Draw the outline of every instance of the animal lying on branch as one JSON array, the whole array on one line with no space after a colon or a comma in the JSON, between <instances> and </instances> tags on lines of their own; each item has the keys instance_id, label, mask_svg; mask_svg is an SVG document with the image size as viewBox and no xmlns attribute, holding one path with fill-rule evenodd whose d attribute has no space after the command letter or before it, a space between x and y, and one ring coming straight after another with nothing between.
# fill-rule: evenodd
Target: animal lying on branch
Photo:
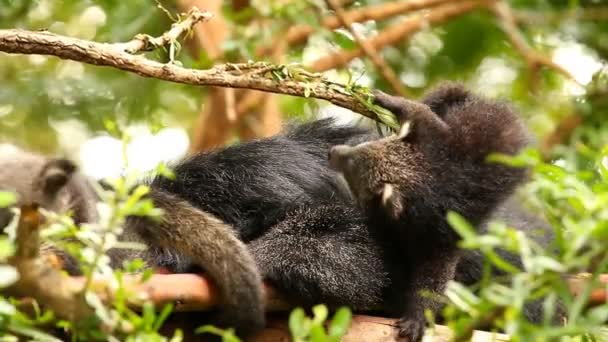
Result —
<instances>
[{"instance_id":1,"label":"animal lying on branch","mask_svg":"<svg viewBox=\"0 0 608 342\"><path fill-rule=\"evenodd\" d=\"M403 125L398 135L382 138L373 131L351 125L339 126L329 119L315 121L290 128L280 135L188 157L173 166L174 180L157 176L147 183L150 187L149 198L165 213L161 221L134 216L126 221L122 240L142 242L149 247L145 250L110 250L113 267L120 267L125 260L141 258L151 267L162 267L173 273L206 272L218 288L217 316L210 322L223 327L235 327L238 335L248 336L265 326L262 278L290 304L308 306L323 302L333 308L345 305L358 312L375 310L387 316L400 317L400 335L415 341L421 340L425 324L424 309L440 314L441 303L419 295L424 289L440 296L449 280L455 279L469 285L481 280L484 258L480 253L460 250L457 246L458 237L445 221L448 210L456 210L482 230L490 219L504 220L523 230L544 228L546 243L551 239L551 229L542 222L525 214L512 199L513 192L525 179L525 171L504 165L487 163L486 156L493 152L515 154L526 145L527 134L516 113L506 105L478 97L458 85L446 84L429 93L420 103L376 92L376 103L396 113ZM71 162L63 159L48 159L20 152L8 158L0 157L0 188L16 191L21 201L37 202L47 209L60 211L73 210L79 223L95 221L95 214L89 210L96 199ZM543 321L542 300L527 303L525 315L531 322ZM517 256L500 250L500 256L515 265L521 264ZM66 255L67 270L78 275L78 266Z\"/></svg>"}]
</instances>

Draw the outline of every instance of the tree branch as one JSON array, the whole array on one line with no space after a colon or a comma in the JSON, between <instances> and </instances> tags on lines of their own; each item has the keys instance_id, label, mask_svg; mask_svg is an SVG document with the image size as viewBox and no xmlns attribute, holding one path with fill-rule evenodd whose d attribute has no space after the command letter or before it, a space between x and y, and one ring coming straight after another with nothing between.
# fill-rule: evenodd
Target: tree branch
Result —
<instances>
[{"instance_id":1,"label":"tree branch","mask_svg":"<svg viewBox=\"0 0 608 342\"><path fill-rule=\"evenodd\" d=\"M449 2L444 5L438 6L429 11L427 15L418 15L405 18L400 22L389 27L375 37L368 40L370 45L374 48L378 50L386 46L391 45L404 40L414 33L429 25L437 24L467 13L478 7L481 2L473 0L466 0L468 1ZM364 51L361 48L347 51L339 51L320 58L310 64L310 69L316 71L323 71L344 65L354 59L363 55Z\"/></svg>"},{"instance_id":2,"label":"tree branch","mask_svg":"<svg viewBox=\"0 0 608 342\"><path fill-rule=\"evenodd\" d=\"M343 85L326 80L322 75L309 73L300 69L261 63L225 64L205 70L187 69L171 63L165 64L148 59L141 55L133 55L124 50L124 44L113 44L101 43L63 36L48 32L40 31L36 32L16 29L0 30L0 51L16 54L34 54L51 55L61 58L101 66L108 66L135 73L141 76L160 79L173 82L201 86L217 86L235 88L245 88L296 96L323 99L378 121L377 115L353 95L368 96L366 92L350 89Z\"/></svg>"},{"instance_id":3,"label":"tree branch","mask_svg":"<svg viewBox=\"0 0 608 342\"><path fill-rule=\"evenodd\" d=\"M133 54L145 51L150 51L155 49L175 42L185 33L190 31L197 23L212 19L212 14L208 12L203 12L194 6L188 13L186 18L182 21L173 24L171 29L158 37L154 37L144 34L139 34L131 41L123 44L121 47L126 52Z\"/></svg>"},{"instance_id":4,"label":"tree branch","mask_svg":"<svg viewBox=\"0 0 608 342\"><path fill-rule=\"evenodd\" d=\"M407 95L402 83L394 72L381 57L368 40L367 40L353 28L353 22L346 14L343 8L338 4L336 0L326 0L327 4L335 13L341 25L346 27L364 52L370 59L375 66L385 79L391 86L395 92L404 97Z\"/></svg>"}]
</instances>

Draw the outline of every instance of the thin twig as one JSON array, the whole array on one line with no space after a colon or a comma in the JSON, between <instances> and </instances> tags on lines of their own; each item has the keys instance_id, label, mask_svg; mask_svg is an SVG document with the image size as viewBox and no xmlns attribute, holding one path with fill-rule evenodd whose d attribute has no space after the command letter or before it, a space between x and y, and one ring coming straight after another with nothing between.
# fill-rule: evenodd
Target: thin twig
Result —
<instances>
[{"instance_id":1,"label":"thin twig","mask_svg":"<svg viewBox=\"0 0 608 342\"><path fill-rule=\"evenodd\" d=\"M301 97L311 97L325 100L373 119L377 121L377 115L365 105L353 96L353 90L343 85L324 79L321 75L298 71L299 77L290 77L282 74L280 80L268 75L256 75L254 71L269 66L265 63L224 64L205 70L196 70L181 67L172 63L166 64L148 59L141 55L133 55L119 48L122 44L107 44L63 36L48 32L9 29L0 31L0 51L18 54L33 54L52 55L63 59L72 60L94 65L108 66L135 73L141 76L160 79L173 82L201 86L215 86L253 89ZM280 70L285 68L278 67L274 69ZM366 92L358 95L365 96Z\"/></svg>"},{"instance_id":2,"label":"thin twig","mask_svg":"<svg viewBox=\"0 0 608 342\"><path fill-rule=\"evenodd\" d=\"M348 29L360 47L369 58L385 79L391 86L395 92L402 96L407 96L405 89L395 73L374 48L359 32L354 29L352 21L347 16L343 8L334 0L326 0L328 5L335 13L341 24Z\"/></svg>"},{"instance_id":3,"label":"thin twig","mask_svg":"<svg viewBox=\"0 0 608 342\"><path fill-rule=\"evenodd\" d=\"M159 47L174 43L185 33L190 31L197 23L208 20L212 17L212 13L201 11L194 6L188 13L185 19L172 25L171 29L158 37L154 37L144 34L139 34L131 41L119 45L124 51L133 54L145 51L153 50Z\"/></svg>"},{"instance_id":4,"label":"thin twig","mask_svg":"<svg viewBox=\"0 0 608 342\"><path fill-rule=\"evenodd\" d=\"M530 47L517 25L516 19L509 5L504 1L497 1L489 5L489 9L494 13L499 20L499 23L505 33L511 42L513 46L526 61L531 71L535 73L540 67L544 66L552 69L560 73L566 77L580 84L570 72L555 62L549 57L542 54L536 51Z\"/></svg>"},{"instance_id":5,"label":"thin twig","mask_svg":"<svg viewBox=\"0 0 608 342\"><path fill-rule=\"evenodd\" d=\"M373 38L369 39L369 42L372 47L378 50L382 48L402 41L406 39L414 33L428 26L444 22L458 16L466 14L475 9L480 5L480 1L471 0L467 1L451 2L444 5L438 6L428 11L427 15L415 15L404 19L400 22L389 27ZM310 69L318 72L327 70L341 66L346 64L355 58L362 56L365 52L359 47L358 49L342 51L331 53L310 63Z\"/></svg>"}]
</instances>

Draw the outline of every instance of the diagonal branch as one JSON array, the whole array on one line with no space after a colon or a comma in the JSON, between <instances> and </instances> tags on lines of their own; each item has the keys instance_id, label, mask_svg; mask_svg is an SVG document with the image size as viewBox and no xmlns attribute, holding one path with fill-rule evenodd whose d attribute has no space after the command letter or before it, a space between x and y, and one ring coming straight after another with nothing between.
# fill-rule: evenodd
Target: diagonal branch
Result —
<instances>
[{"instance_id":1,"label":"diagonal branch","mask_svg":"<svg viewBox=\"0 0 608 342\"><path fill-rule=\"evenodd\" d=\"M124 44L107 44L63 36L48 32L9 29L0 31L0 51L16 54L36 54L49 55L99 66L109 66L145 77L155 78L178 83L202 86L217 86L235 88L245 88L296 96L323 99L378 121L377 115L365 104L355 97L368 98L368 93L361 90L355 90L343 85L326 80L322 75L309 73L303 70L282 66L275 66L265 63L251 63L219 65L206 70L199 70L184 68L171 63L165 64L148 59L141 55L133 55L124 50Z\"/></svg>"},{"instance_id":2,"label":"diagonal branch","mask_svg":"<svg viewBox=\"0 0 608 342\"><path fill-rule=\"evenodd\" d=\"M395 73L382 58L370 43L370 42L355 30L353 26L353 22L346 14L343 8L338 4L336 0L326 0L329 7L334 11L342 26L345 26L350 32L363 51L370 59L375 66L386 80L397 93L402 96L407 96L405 89Z\"/></svg>"},{"instance_id":3,"label":"diagonal branch","mask_svg":"<svg viewBox=\"0 0 608 342\"><path fill-rule=\"evenodd\" d=\"M208 12L204 12L199 10L194 6L188 13L185 19L179 22L173 24L171 29L158 37L154 37L144 34L139 34L132 40L121 45L121 48L126 52L133 54L145 51L153 50L159 47L174 43L185 33L190 31L197 23L212 19L212 14Z\"/></svg>"},{"instance_id":4,"label":"diagonal branch","mask_svg":"<svg viewBox=\"0 0 608 342\"><path fill-rule=\"evenodd\" d=\"M369 43L373 48L378 49L404 40L411 35L429 25L437 24L467 13L475 9L480 5L480 1L470 0L456 2L450 1L444 5L438 6L429 11L427 15L417 15L405 18L400 22L389 27L373 38L369 39ZM352 50L335 52L320 58L310 64L310 69L316 71L323 71L344 65L354 59L363 55L364 51L360 48Z\"/></svg>"}]
</instances>

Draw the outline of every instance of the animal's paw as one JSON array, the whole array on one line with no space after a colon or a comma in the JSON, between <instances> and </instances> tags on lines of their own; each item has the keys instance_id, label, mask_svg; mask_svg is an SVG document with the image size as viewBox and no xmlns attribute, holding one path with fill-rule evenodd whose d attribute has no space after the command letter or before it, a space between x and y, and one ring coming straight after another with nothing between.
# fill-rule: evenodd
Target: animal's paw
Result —
<instances>
[{"instance_id":1,"label":"animal's paw","mask_svg":"<svg viewBox=\"0 0 608 342\"><path fill-rule=\"evenodd\" d=\"M410 317L401 317L397 323L399 337L406 338L408 342L417 342L421 340L424 334L426 321L423 316L418 318Z\"/></svg>"}]
</instances>

